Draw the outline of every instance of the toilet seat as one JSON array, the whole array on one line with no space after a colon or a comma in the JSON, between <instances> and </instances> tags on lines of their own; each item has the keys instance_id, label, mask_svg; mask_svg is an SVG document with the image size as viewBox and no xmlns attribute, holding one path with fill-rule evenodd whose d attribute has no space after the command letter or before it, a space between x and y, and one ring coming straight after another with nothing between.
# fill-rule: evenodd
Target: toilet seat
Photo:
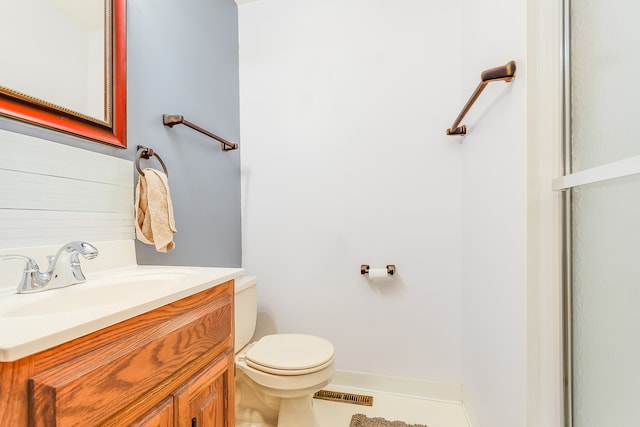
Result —
<instances>
[{"instance_id":1,"label":"toilet seat","mask_svg":"<svg viewBox=\"0 0 640 427\"><path fill-rule=\"evenodd\" d=\"M315 336L300 334L276 334L265 336L251 346L244 355L245 363L254 369L271 374L287 376L311 374L323 370L332 364L334 359L334 347L329 341Z\"/></svg>"}]
</instances>

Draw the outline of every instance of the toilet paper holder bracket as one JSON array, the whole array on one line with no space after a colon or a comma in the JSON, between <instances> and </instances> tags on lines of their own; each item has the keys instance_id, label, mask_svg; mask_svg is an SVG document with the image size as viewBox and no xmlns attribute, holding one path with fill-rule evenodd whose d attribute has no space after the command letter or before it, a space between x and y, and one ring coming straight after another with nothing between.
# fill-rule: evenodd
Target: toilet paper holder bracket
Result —
<instances>
[{"instance_id":1,"label":"toilet paper holder bracket","mask_svg":"<svg viewBox=\"0 0 640 427\"><path fill-rule=\"evenodd\" d=\"M396 269L395 265L386 265L387 273L389 275L393 276L395 273ZM371 266L367 265L363 264L362 266L361 264L361 274L364 275L369 273L370 267Z\"/></svg>"}]
</instances>

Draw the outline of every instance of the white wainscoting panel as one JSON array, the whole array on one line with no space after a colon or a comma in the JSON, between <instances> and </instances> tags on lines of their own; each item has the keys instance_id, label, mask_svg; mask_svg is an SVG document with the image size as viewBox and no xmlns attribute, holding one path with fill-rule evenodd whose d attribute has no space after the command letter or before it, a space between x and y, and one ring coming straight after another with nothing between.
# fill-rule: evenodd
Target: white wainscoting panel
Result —
<instances>
[{"instance_id":1,"label":"white wainscoting panel","mask_svg":"<svg viewBox=\"0 0 640 427\"><path fill-rule=\"evenodd\" d=\"M71 240L104 241L134 239L133 178L133 162L33 137L0 130L0 237L0 248L15 248L31 246L63 244Z\"/></svg>"}]
</instances>

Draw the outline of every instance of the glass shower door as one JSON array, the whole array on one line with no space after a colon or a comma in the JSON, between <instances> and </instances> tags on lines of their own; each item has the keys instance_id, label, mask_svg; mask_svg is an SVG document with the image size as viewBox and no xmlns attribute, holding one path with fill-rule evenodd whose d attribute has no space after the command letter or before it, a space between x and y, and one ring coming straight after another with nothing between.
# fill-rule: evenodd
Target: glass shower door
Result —
<instances>
[{"instance_id":1,"label":"glass shower door","mask_svg":"<svg viewBox=\"0 0 640 427\"><path fill-rule=\"evenodd\" d=\"M567 36L570 41L568 92L568 134L564 144L570 144L566 153L570 160L570 172L556 188L570 191L569 221L570 233L569 251L570 281L567 295L570 383L570 422L575 427L640 426L640 138L634 128L640 111L640 34L636 24L640 18L640 2L625 0L566 0L569 19Z\"/></svg>"},{"instance_id":2,"label":"glass shower door","mask_svg":"<svg viewBox=\"0 0 640 427\"><path fill-rule=\"evenodd\" d=\"M639 411L640 407L640 174L586 185L573 189L572 212L573 219L572 258L573 283L572 290L572 319L573 425L577 427L596 426L635 427L640 425Z\"/></svg>"}]
</instances>

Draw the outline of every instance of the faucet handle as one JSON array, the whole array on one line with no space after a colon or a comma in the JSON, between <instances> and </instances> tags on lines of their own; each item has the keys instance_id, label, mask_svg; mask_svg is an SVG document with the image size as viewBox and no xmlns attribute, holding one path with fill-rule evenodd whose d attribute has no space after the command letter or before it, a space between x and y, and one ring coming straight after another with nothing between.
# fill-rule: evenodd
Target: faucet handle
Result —
<instances>
[{"instance_id":1,"label":"faucet handle","mask_svg":"<svg viewBox=\"0 0 640 427\"><path fill-rule=\"evenodd\" d=\"M25 268L23 271L21 280L17 288L17 293L24 293L31 292L41 287L34 279L39 273L39 267L36 261L32 258L28 256L16 254L11 254L7 255L0 255L0 261L16 259L25 261Z\"/></svg>"},{"instance_id":2,"label":"faucet handle","mask_svg":"<svg viewBox=\"0 0 640 427\"><path fill-rule=\"evenodd\" d=\"M38 271L39 267L35 260L29 256L16 254L9 254L7 255L0 255L0 261L7 260L17 259L18 260L22 260L26 262L25 268L25 272Z\"/></svg>"}]
</instances>

